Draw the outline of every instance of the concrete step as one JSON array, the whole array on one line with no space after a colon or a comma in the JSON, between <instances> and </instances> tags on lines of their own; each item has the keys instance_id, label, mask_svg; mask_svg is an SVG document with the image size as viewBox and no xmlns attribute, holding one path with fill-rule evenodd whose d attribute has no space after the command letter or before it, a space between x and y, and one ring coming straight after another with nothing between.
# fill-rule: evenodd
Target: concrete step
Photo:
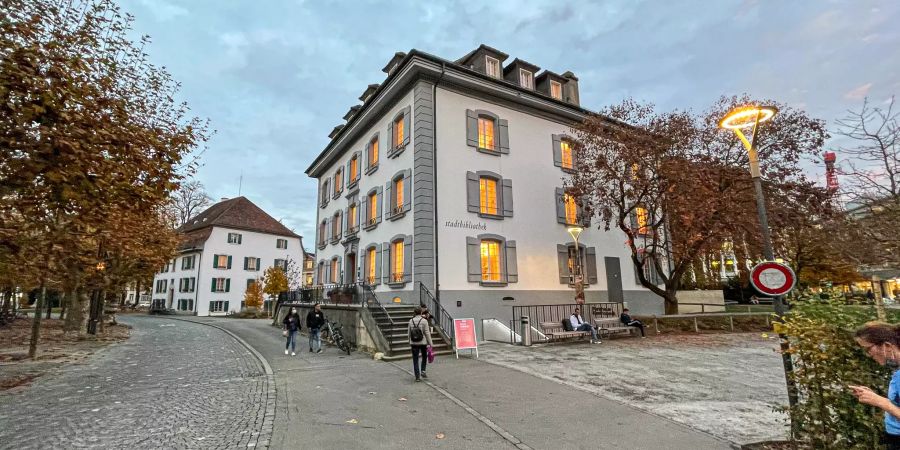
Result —
<instances>
[{"instance_id":1,"label":"concrete step","mask_svg":"<svg viewBox=\"0 0 900 450\"><path fill-rule=\"evenodd\" d=\"M412 358L411 350L407 347L405 350L399 353L395 351L393 356L385 356L381 359L385 361L390 361L407 360ZM451 349L447 349L445 350L435 350L435 356L441 356L452 355L456 353Z\"/></svg>"}]
</instances>

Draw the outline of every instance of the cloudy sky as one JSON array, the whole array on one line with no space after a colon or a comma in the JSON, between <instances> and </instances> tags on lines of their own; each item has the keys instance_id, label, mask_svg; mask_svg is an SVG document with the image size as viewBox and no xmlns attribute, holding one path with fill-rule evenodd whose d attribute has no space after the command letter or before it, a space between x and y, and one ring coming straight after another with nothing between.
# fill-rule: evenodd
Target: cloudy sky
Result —
<instances>
[{"instance_id":1,"label":"cloudy sky","mask_svg":"<svg viewBox=\"0 0 900 450\"><path fill-rule=\"evenodd\" d=\"M368 84L383 82L382 68L394 53L415 48L453 60L483 43L557 73L571 70L579 77L582 105L593 110L629 97L654 103L663 109L703 109L721 95L747 92L755 97L779 99L831 123L849 108L857 108L865 97L879 104L900 91L900 1L748 0L665 1L623 0L586 1L564 0L421 1L225 0L121 0L123 9L135 16L134 31L153 38L147 50L156 64L165 66L183 85L181 96L198 116L210 118L217 133L210 142L197 176L215 199L237 196L239 179L243 175L242 193L305 238L306 247L311 248L314 234L316 184L302 172L326 145L329 133ZM810 175L820 177L821 169L810 163Z\"/></svg>"}]
</instances>

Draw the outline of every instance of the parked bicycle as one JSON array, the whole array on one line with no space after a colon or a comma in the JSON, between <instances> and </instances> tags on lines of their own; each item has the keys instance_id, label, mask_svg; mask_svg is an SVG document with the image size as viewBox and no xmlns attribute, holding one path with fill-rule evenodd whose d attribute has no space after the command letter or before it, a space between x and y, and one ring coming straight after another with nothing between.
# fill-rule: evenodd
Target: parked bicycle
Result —
<instances>
[{"instance_id":1,"label":"parked bicycle","mask_svg":"<svg viewBox=\"0 0 900 450\"><path fill-rule=\"evenodd\" d=\"M322 330L325 335L321 337L324 339L329 338L340 350L345 352L349 355L351 352L351 344L344 338L342 331L342 325L335 322L326 321L326 326L324 330Z\"/></svg>"}]
</instances>

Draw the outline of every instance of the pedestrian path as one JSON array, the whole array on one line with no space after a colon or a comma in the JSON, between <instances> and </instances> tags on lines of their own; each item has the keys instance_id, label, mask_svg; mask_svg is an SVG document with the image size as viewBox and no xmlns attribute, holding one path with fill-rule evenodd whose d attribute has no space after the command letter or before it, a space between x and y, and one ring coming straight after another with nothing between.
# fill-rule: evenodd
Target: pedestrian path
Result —
<instances>
[{"instance_id":1,"label":"pedestrian path","mask_svg":"<svg viewBox=\"0 0 900 450\"><path fill-rule=\"evenodd\" d=\"M193 318L225 327L256 348L273 368L278 392L272 448L290 448L301 442L313 448L439 448L628 449L732 449L730 443L649 413L560 384L506 368L469 359L440 358L429 367L429 383L415 383L403 364L409 361L393 363L372 360L369 355L357 353L347 357L331 347L322 354L308 354L304 344L296 357L283 355L284 342L278 329L263 321L210 318Z\"/></svg>"}]
</instances>

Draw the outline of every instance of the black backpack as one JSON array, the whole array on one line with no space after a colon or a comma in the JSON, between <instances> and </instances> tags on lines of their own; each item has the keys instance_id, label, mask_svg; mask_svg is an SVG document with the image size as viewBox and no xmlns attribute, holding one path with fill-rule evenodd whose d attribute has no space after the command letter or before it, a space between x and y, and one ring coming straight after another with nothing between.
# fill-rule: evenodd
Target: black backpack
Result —
<instances>
[{"instance_id":1,"label":"black backpack","mask_svg":"<svg viewBox=\"0 0 900 450\"><path fill-rule=\"evenodd\" d=\"M409 332L410 342L416 342L424 340L424 334L419 326L423 319L420 319L419 323L412 323Z\"/></svg>"}]
</instances>

